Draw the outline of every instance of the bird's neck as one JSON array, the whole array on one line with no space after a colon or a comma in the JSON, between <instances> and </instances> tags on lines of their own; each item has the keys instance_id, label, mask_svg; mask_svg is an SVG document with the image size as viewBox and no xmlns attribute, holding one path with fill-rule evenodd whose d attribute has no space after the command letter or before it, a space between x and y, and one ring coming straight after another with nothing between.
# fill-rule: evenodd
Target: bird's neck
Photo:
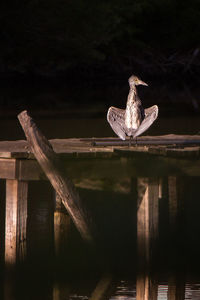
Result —
<instances>
[{"instance_id":1,"label":"bird's neck","mask_svg":"<svg viewBox=\"0 0 200 300\"><path fill-rule=\"evenodd\" d=\"M127 100L127 106L129 106L133 104L135 102L136 102L137 95L137 91L136 86L131 86L129 92Z\"/></svg>"}]
</instances>

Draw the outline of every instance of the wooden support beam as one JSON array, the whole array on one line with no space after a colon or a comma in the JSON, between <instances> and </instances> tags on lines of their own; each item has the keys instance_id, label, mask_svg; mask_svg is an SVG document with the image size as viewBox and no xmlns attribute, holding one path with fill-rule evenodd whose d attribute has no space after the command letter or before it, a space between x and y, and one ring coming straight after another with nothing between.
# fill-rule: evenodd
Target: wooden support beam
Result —
<instances>
[{"instance_id":1,"label":"wooden support beam","mask_svg":"<svg viewBox=\"0 0 200 300\"><path fill-rule=\"evenodd\" d=\"M137 219L137 240L138 258L140 258L141 263L144 267L148 265L152 261L152 256L158 237L158 230L159 210L158 212L159 206L159 179L155 178L138 178L138 196Z\"/></svg>"},{"instance_id":2,"label":"wooden support beam","mask_svg":"<svg viewBox=\"0 0 200 300\"><path fill-rule=\"evenodd\" d=\"M6 194L6 181L4 180L0 180L0 242L0 268L2 269L4 265L5 257L5 212ZM0 283L0 292L1 290L1 281ZM0 295L1 297L1 293Z\"/></svg>"},{"instance_id":3,"label":"wooden support beam","mask_svg":"<svg viewBox=\"0 0 200 300\"><path fill-rule=\"evenodd\" d=\"M89 219L86 213L80 198L73 184L70 179L65 177L61 164L58 160L58 156L57 156L49 142L36 126L36 125L32 119L27 113L28 112L24 111L17 116L25 133L28 142L30 147L36 158L41 167L53 186L55 190L61 198L63 203L82 237L88 242L92 242L93 238L90 229L89 223Z\"/></svg>"},{"instance_id":4,"label":"wooden support beam","mask_svg":"<svg viewBox=\"0 0 200 300\"><path fill-rule=\"evenodd\" d=\"M24 260L26 256L26 241L27 219L27 201L28 187L28 183L24 181L12 180L6 180L6 213L5 220L6 218L5 227L5 261L6 265L15 265L17 259Z\"/></svg>"},{"instance_id":5,"label":"wooden support beam","mask_svg":"<svg viewBox=\"0 0 200 300\"><path fill-rule=\"evenodd\" d=\"M61 260L66 254L65 248L66 249L68 239L71 225L71 219L63 205L60 197L56 192L56 197L55 195L56 201L55 205L54 218L54 244L56 257L59 258L60 256Z\"/></svg>"},{"instance_id":6,"label":"wooden support beam","mask_svg":"<svg viewBox=\"0 0 200 300\"><path fill-rule=\"evenodd\" d=\"M156 248L158 237L159 206L159 198L161 193L160 180L157 178L138 178L138 194L137 217L137 245L138 267L138 273L136 285L136 299L140 300L157 299L157 284L155 278L153 280L150 274L151 266L153 262L153 259L156 253Z\"/></svg>"}]
</instances>

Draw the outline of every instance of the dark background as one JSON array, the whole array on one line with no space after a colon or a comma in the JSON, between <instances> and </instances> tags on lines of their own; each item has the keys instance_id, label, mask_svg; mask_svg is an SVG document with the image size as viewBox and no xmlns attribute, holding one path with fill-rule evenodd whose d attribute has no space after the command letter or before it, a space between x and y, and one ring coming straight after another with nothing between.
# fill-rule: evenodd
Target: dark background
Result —
<instances>
[{"instance_id":1,"label":"dark background","mask_svg":"<svg viewBox=\"0 0 200 300\"><path fill-rule=\"evenodd\" d=\"M74 95L77 89L86 88L100 90L108 86L118 87L127 85L127 79L132 74L138 75L144 80L148 82L155 92L148 97L156 97L166 105L166 101L174 103L180 99L187 98L186 102L183 101L183 109L189 98L192 111L199 111L199 101L198 97L200 68L200 0L151 0L100 0L41 0L1 1L0 8L0 75L1 81L0 86L2 96L0 100L1 107L20 109L20 103L31 104L36 107L43 107L54 108L55 102L51 103L51 99L46 103L44 99L35 101L32 96L33 91L39 91L44 88L49 89L49 94L54 93L53 89L65 92L64 88L72 89L70 95ZM57 109L63 109L70 100L70 97L61 98L57 97ZM95 102L94 97L87 96L87 102ZM24 87L32 89L28 98ZM116 97L115 104L121 104L121 98ZM157 104L157 98L153 101ZM4 94L9 94L8 98Z\"/></svg>"}]
</instances>

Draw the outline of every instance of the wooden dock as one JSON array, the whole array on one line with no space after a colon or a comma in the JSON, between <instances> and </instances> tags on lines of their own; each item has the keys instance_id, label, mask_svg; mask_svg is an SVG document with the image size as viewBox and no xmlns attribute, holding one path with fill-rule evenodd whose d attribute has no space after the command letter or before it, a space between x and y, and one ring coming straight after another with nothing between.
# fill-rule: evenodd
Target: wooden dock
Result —
<instances>
[{"instance_id":1,"label":"wooden dock","mask_svg":"<svg viewBox=\"0 0 200 300\"><path fill-rule=\"evenodd\" d=\"M163 199L163 191L166 187L166 182L161 178L167 178L167 188L169 192L169 201L170 219L173 224L176 223L178 213L177 176L200 176L200 135L167 135L163 136L147 136L139 137L137 141L137 145L133 144L129 147L129 140L123 142L115 138L56 139L50 140L50 143L60 159L67 175L73 180L78 183L83 182L86 178L92 182L100 178L109 178L118 181L124 178L133 178L137 181L136 185L138 196L137 227L137 241L142 263L149 264L150 258L150 249L154 248L151 242L155 243L158 235L158 220L159 216L158 205L159 199ZM5 218L5 261L6 265L15 265L17 260L23 261L26 257L27 220L28 186L30 181L35 181L48 180L34 156L27 141L23 140L17 141L0 141L0 179L6 180L6 196L5 205L6 209ZM62 239L60 229L61 223L69 224L69 218L60 209L59 198L56 194L57 204L54 214L54 225L55 243ZM142 279L137 282L138 295L144 294L144 280ZM54 248L59 249L58 244ZM68 230L64 230L64 235L67 231Z\"/></svg>"},{"instance_id":2,"label":"wooden dock","mask_svg":"<svg viewBox=\"0 0 200 300\"><path fill-rule=\"evenodd\" d=\"M178 174L193 175L195 176L200 175L200 135L195 135L191 136L185 135L167 135L163 136L156 136L152 137L148 136L138 138L137 145L128 146L128 141L123 143L118 139L113 138L69 139L57 139L49 140L54 150L62 160L67 172L72 179L78 176L93 177L105 175L111 177L123 176L126 167L126 174L131 176L135 175L140 176L168 174L175 172ZM16 141L0 141L0 179L33 180L44 180L45 176L29 147L28 142L23 140ZM121 145L116 145L118 141ZM84 175L80 170L84 170ZM150 168L153 164L154 169ZM163 141L166 143L164 146Z\"/></svg>"}]
</instances>

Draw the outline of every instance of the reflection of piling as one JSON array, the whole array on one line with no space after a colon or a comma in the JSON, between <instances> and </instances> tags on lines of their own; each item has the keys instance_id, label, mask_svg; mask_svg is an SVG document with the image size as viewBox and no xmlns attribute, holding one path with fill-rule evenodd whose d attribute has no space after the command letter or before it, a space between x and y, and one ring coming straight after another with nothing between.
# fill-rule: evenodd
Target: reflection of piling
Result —
<instances>
[{"instance_id":1,"label":"reflection of piling","mask_svg":"<svg viewBox=\"0 0 200 300\"><path fill-rule=\"evenodd\" d=\"M178 274L173 274L169 277L168 284L168 300L184 300L185 298L185 282L183 276L177 273Z\"/></svg>"},{"instance_id":2,"label":"reflection of piling","mask_svg":"<svg viewBox=\"0 0 200 300\"><path fill-rule=\"evenodd\" d=\"M157 281L147 272L148 273L142 272L144 273L140 273L137 275L136 288L136 299L139 300L157 300L158 288Z\"/></svg>"},{"instance_id":3,"label":"reflection of piling","mask_svg":"<svg viewBox=\"0 0 200 300\"><path fill-rule=\"evenodd\" d=\"M184 261L183 257L184 255L183 236L184 238L183 225L184 199L184 194L183 180L181 177L177 178L176 176L168 176L168 194L169 216L169 231L170 235L169 240L170 245L169 249L170 249L169 253L171 264L171 270L168 282L169 287L168 288L168 300L185 300L185 280L183 275L185 271L184 268Z\"/></svg>"},{"instance_id":4,"label":"reflection of piling","mask_svg":"<svg viewBox=\"0 0 200 300\"><path fill-rule=\"evenodd\" d=\"M183 216L183 198L182 196L183 192L183 188L180 176L178 179L176 176L169 176L168 179L168 188L169 208L169 221L170 231L171 235L175 238L177 238L177 235L181 233L180 232L181 223Z\"/></svg>"}]
</instances>

